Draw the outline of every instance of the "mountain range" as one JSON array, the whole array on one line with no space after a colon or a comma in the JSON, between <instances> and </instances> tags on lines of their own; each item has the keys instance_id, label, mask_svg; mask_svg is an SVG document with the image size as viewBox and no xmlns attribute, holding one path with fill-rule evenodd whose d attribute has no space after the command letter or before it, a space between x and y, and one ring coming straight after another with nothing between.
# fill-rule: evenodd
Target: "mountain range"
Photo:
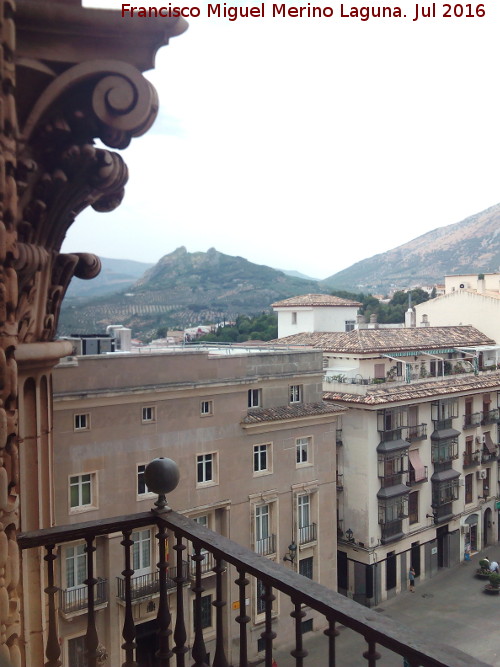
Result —
<instances>
[{"instance_id":1,"label":"mountain range","mask_svg":"<svg viewBox=\"0 0 500 667\"><path fill-rule=\"evenodd\" d=\"M212 248L206 252L189 253L184 246L164 256L154 265L122 260L103 260L103 271L100 278L71 285L63 305L58 334L102 332L108 324L121 324L131 327L136 337L150 338L161 328L186 327L204 322L233 321L238 314L254 315L267 310L274 301L305 293L327 293L336 288L354 292L385 293L392 289L442 282L445 275L456 273L492 272L500 267L500 203L457 223L436 229L398 247L359 262L319 282L250 262L242 257L228 256Z\"/></svg>"}]
</instances>

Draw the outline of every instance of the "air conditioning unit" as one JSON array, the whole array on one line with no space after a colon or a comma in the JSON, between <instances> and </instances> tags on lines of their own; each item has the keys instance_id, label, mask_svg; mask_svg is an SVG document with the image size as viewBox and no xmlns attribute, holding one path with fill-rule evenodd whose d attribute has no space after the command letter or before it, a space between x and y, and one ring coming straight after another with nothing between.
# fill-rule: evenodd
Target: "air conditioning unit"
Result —
<instances>
[{"instance_id":1,"label":"air conditioning unit","mask_svg":"<svg viewBox=\"0 0 500 667\"><path fill-rule=\"evenodd\" d=\"M487 470L479 470L478 469L477 474L478 479L486 479L487 477Z\"/></svg>"}]
</instances>

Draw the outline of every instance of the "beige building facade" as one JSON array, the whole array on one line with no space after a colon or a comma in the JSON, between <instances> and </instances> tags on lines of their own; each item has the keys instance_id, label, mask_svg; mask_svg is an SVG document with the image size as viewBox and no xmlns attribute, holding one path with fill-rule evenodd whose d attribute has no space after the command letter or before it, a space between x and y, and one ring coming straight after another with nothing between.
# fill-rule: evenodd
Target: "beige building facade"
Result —
<instances>
[{"instance_id":1,"label":"beige building facade","mask_svg":"<svg viewBox=\"0 0 500 667\"><path fill-rule=\"evenodd\" d=\"M500 518L497 510L500 403L500 375L495 366L484 363L495 355L495 342L472 326L391 329L365 329L344 333L302 334L281 339L281 343L312 346L323 351L325 359L325 399L350 408L342 417L342 436L337 455L338 475L341 480L337 499L338 523L338 590L366 605L373 606L408 588L408 569L413 566L419 579L433 576L439 569L459 563L465 556L499 539Z\"/></svg>"},{"instance_id":2,"label":"beige building facade","mask_svg":"<svg viewBox=\"0 0 500 667\"><path fill-rule=\"evenodd\" d=\"M54 457L57 462L54 484L55 521L60 525L149 510L155 500L144 483L144 465L160 455L175 460L180 467L180 484L167 498L171 507L260 554L335 589L336 582L336 476L335 453L339 415L346 409L322 402L322 354L316 351L255 351L234 348L235 354L192 352L88 356L68 359L54 370ZM85 543L62 546L58 554L59 620L63 665L77 667L86 627ZM97 612L98 632L113 667L119 667L123 611L121 534L98 539L94 562L102 604ZM153 662L158 594L154 533L148 529L134 532L134 616L137 632L139 665L146 667ZM203 577L204 635L207 651L213 655L215 634L214 620L215 578L208 556ZM250 618L249 651L256 660L263 649L263 607L258 586L253 586L247 604ZM238 639L236 571L227 573L228 601L225 611L229 637ZM282 645L291 640L288 601L276 597L274 628ZM305 631L323 629L315 613L308 613L303 620ZM186 552L187 579L194 571L191 546ZM191 619L193 593L186 587L185 609ZM175 598L171 596L171 610L175 618ZM230 656L235 644L231 638L228 649Z\"/></svg>"}]
</instances>

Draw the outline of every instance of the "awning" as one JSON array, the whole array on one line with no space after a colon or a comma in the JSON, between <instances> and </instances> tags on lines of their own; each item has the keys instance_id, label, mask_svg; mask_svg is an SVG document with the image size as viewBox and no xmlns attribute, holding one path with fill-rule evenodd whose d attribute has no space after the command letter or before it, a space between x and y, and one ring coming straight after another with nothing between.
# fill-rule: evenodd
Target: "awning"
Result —
<instances>
[{"instance_id":1,"label":"awning","mask_svg":"<svg viewBox=\"0 0 500 667\"><path fill-rule=\"evenodd\" d=\"M464 524L470 525L474 525L478 523L478 515L476 514L471 514L465 519Z\"/></svg>"},{"instance_id":2,"label":"awning","mask_svg":"<svg viewBox=\"0 0 500 667\"><path fill-rule=\"evenodd\" d=\"M460 431L456 430L452 428L436 430L431 434L431 440L445 440L457 437L460 435Z\"/></svg>"},{"instance_id":3,"label":"awning","mask_svg":"<svg viewBox=\"0 0 500 667\"><path fill-rule=\"evenodd\" d=\"M444 354L453 353L457 351L455 348L448 348L444 349L420 350L411 350L400 352L391 352L391 357L417 356L423 354ZM381 356L387 356L386 354Z\"/></svg>"},{"instance_id":4,"label":"awning","mask_svg":"<svg viewBox=\"0 0 500 667\"><path fill-rule=\"evenodd\" d=\"M448 469L443 471L437 472L432 475L431 480L433 482L442 482L454 479L460 477L460 472L452 469Z\"/></svg>"},{"instance_id":5,"label":"awning","mask_svg":"<svg viewBox=\"0 0 500 667\"><path fill-rule=\"evenodd\" d=\"M380 499L388 499L400 496L409 494L409 489L406 485L401 484L393 486L382 488L378 491L377 496Z\"/></svg>"},{"instance_id":6,"label":"awning","mask_svg":"<svg viewBox=\"0 0 500 667\"><path fill-rule=\"evenodd\" d=\"M414 470L415 474L415 482L417 482L426 479L425 468L421 461L419 454L419 450L415 449L409 451L409 459L410 463Z\"/></svg>"},{"instance_id":7,"label":"awning","mask_svg":"<svg viewBox=\"0 0 500 667\"><path fill-rule=\"evenodd\" d=\"M384 441L380 443L377 447L377 452L382 453L396 452L397 451L409 448L410 444L408 441L401 439L395 439L397 440Z\"/></svg>"},{"instance_id":8,"label":"awning","mask_svg":"<svg viewBox=\"0 0 500 667\"><path fill-rule=\"evenodd\" d=\"M482 435L484 435L484 444L487 449L491 454L495 454L496 452L496 446L492 440L490 433L491 432L486 432Z\"/></svg>"}]
</instances>

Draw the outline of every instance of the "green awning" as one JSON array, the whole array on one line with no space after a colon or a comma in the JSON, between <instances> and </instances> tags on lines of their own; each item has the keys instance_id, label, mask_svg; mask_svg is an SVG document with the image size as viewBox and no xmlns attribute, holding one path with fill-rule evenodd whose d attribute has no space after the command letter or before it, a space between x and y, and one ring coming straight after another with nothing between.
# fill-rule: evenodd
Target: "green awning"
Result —
<instances>
[{"instance_id":1,"label":"green awning","mask_svg":"<svg viewBox=\"0 0 500 667\"><path fill-rule=\"evenodd\" d=\"M458 351L454 348L447 348L445 349L419 350L412 350L400 352L393 352L389 355L381 355L384 356L396 357L413 356L423 354L441 354L454 353Z\"/></svg>"}]
</instances>

